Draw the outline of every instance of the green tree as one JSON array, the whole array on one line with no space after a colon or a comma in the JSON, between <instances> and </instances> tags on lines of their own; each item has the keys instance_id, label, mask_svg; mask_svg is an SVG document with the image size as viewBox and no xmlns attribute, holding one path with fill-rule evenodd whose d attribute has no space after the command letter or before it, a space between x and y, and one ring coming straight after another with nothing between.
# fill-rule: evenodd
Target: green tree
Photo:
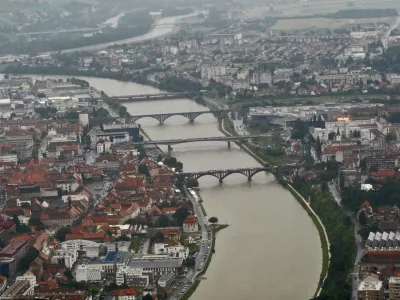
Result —
<instances>
[{"instance_id":1,"label":"green tree","mask_svg":"<svg viewBox=\"0 0 400 300\"><path fill-rule=\"evenodd\" d=\"M27 252L21 259L18 263L17 268L20 271L26 271L29 267L32 262L39 254L38 250L34 249L36 248L31 247Z\"/></svg>"},{"instance_id":2,"label":"green tree","mask_svg":"<svg viewBox=\"0 0 400 300\"><path fill-rule=\"evenodd\" d=\"M66 234L70 234L71 232L71 228L68 226L64 226L60 227L55 236L58 241L63 242L65 241L65 238Z\"/></svg>"},{"instance_id":3,"label":"green tree","mask_svg":"<svg viewBox=\"0 0 400 300\"><path fill-rule=\"evenodd\" d=\"M159 243L163 243L165 239L165 238L162 232L161 231L157 231L159 232L156 232L152 239L154 241L152 242Z\"/></svg>"},{"instance_id":4,"label":"green tree","mask_svg":"<svg viewBox=\"0 0 400 300\"><path fill-rule=\"evenodd\" d=\"M368 219L364 211L362 211L359 215L359 217L358 218L361 225L364 226L368 223Z\"/></svg>"},{"instance_id":5,"label":"green tree","mask_svg":"<svg viewBox=\"0 0 400 300\"><path fill-rule=\"evenodd\" d=\"M328 135L328 139L330 140L334 140L336 137L336 133L334 132L330 132Z\"/></svg>"},{"instance_id":6,"label":"green tree","mask_svg":"<svg viewBox=\"0 0 400 300\"><path fill-rule=\"evenodd\" d=\"M179 226L182 226L183 224L183 222L189 214L188 210L185 208L180 208L174 213L173 217L177 222Z\"/></svg>"},{"instance_id":7,"label":"green tree","mask_svg":"<svg viewBox=\"0 0 400 300\"><path fill-rule=\"evenodd\" d=\"M185 266L188 267L194 267L196 264L195 258L191 257L188 257L184 262Z\"/></svg>"},{"instance_id":8,"label":"green tree","mask_svg":"<svg viewBox=\"0 0 400 300\"><path fill-rule=\"evenodd\" d=\"M28 225L31 226L39 226L44 224L40 221L40 218L35 217L31 217L28 222Z\"/></svg>"},{"instance_id":9,"label":"green tree","mask_svg":"<svg viewBox=\"0 0 400 300\"><path fill-rule=\"evenodd\" d=\"M170 225L170 221L168 217L165 215L161 215L158 219L158 226L161 227L168 227Z\"/></svg>"},{"instance_id":10,"label":"green tree","mask_svg":"<svg viewBox=\"0 0 400 300\"><path fill-rule=\"evenodd\" d=\"M213 224L218 223L218 218L216 217L210 217L208 220L209 222Z\"/></svg>"},{"instance_id":11,"label":"green tree","mask_svg":"<svg viewBox=\"0 0 400 300\"><path fill-rule=\"evenodd\" d=\"M187 180L187 187L189 188L198 187L199 185L199 183L197 179L193 177L188 177Z\"/></svg>"},{"instance_id":12,"label":"green tree","mask_svg":"<svg viewBox=\"0 0 400 300\"><path fill-rule=\"evenodd\" d=\"M150 294L146 294L146 295L142 297L142 300L153 300L153 298Z\"/></svg>"},{"instance_id":13,"label":"green tree","mask_svg":"<svg viewBox=\"0 0 400 300\"><path fill-rule=\"evenodd\" d=\"M150 174L148 168L146 164L139 164L138 168L138 172L141 174L146 175L144 176L150 177Z\"/></svg>"}]
</instances>

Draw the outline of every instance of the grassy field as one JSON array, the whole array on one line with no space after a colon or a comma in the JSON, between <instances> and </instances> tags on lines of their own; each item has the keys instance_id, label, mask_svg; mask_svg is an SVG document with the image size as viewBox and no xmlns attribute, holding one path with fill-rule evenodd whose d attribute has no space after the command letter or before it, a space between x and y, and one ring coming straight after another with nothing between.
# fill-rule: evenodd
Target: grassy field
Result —
<instances>
[{"instance_id":1,"label":"grassy field","mask_svg":"<svg viewBox=\"0 0 400 300\"><path fill-rule=\"evenodd\" d=\"M332 13L339 10L350 9L364 9L389 8L400 9L400 1L396 0L383 0L379 1L371 0L318 0L306 0L300 1L294 0L296 1L288 1L272 4L265 4L265 2L259 1L255 3L252 1L248 1L249 5L245 5L246 9L245 14L246 18L263 18L267 16L300 16L305 15L309 16L315 14L323 14ZM350 1L353 5L348 5ZM270 7L274 8L271 11Z\"/></svg>"},{"instance_id":2,"label":"grassy field","mask_svg":"<svg viewBox=\"0 0 400 300\"><path fill-rule=\"evenodd\" d=\"M396 18L388 17L378 18L354 19L337 19L319 18L297 19L288 19L280 20L273 26L269 29L276 30L291 30L314 29L321 29L325 28L330 29L335 29L343 27L347 25L359 24L372 23L385 23L392 24Z\"/></svg>"}]
</instances>

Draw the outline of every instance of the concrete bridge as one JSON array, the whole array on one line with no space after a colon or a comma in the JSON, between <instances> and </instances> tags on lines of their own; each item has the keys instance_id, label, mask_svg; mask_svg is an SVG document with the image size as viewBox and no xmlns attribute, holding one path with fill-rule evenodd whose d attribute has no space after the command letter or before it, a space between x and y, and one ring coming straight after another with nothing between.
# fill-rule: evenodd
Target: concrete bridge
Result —
<instances>
[{"instance_id":1,"label":"concrete bridge","mask_svg":"<svg viewBox=\"0 0 400 300\"><path fill-rule=\"evenodd\" d=\"M204 111L186 112L174 113L156 114L136 115L126 118L125 118L127 122L131 122L133 123L143 118L152 118L158 120L163 125L164 121L171 117L176 116L182 116L187 118L191 122L192 122L199 116L205 114L212 114L218 119L222 119L226 117L228 112L227 110L210 110L208 111Z\"/></svg>"},{"instance_id":2,"label":"concrete bridge","mask_svg":"<svg viewBox=\"0 0 400 300\"><path fill-rule=\"evenodd\" d=\"M134 146L145 145L169 145L167 146L178 144L194 142L220 141L227 141L229 147L231 141L238 141L251 139L256 138L265 137L269 135L248 135L246 136L229 136L213 137L191 138L180 139L160 140L155 140L138 142L134 142L133 144Z\"/></svg>"},{"instance_id":3,"label":"concrete bridge","mask_svg":"<svg viewBox=\"0 0 400 300\"><path fill-rule=\"evenodd\" d=\"M204 176L211 176L215 177L220 180L218 182L222 183L224 179L228 176L232 174L241 174L247 177L248 181L251 181L253 176L261 172L269 172L273 174L275 174L275 167L257 167L255 168L247 168L233 169L217 170L213 170L197 172L191 172L181 173L178 175L182 175L185 177L193 177L197 179L198 179Z\"/></svg>"},{"instance_id":4,"label":"concrete bridge","mask_svg":"<svg viewBox=\"0 0 400 300\"><path fill-rule=\"evenodd\" d=\"M116 96L110 97L110 98L118 100L120 102L134 102L141 101L160 100L177 99L181 98L185 98L191 95L189 94L191 93L184 92L182 93L166 93L150 94L134 95L130 95Z\"/></svg>"}]
</instances>

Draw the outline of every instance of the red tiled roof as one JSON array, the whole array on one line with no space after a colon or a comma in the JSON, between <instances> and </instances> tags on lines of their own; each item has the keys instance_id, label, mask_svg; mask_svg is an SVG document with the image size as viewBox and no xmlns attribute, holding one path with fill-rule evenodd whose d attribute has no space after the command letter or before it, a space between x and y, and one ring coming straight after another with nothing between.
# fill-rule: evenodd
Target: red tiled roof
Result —
<instances>
[{"instance_id":1,"label":"red tiled roof","mask_svg":"<svg viewBox=\"0 0 400 300\"><path fill-rule=\"evenodd\" d=\"M365 201L361 206L361 207L370 206L371 206L369 202L370 201Z\"/></svg>"},{"instance_id":2,"label":"red tiled roof","mask_svg":"<svg viewBox=\"0 0 400 300\"><path fill-rule=\"evenodd\" d=\"M120 296L135 296L136 294L136 290L133 288L128 288L130 289L126 289L118 290L114 291L115 295Z\"/></svg>"},{"instance_id":3,"label":"red tiled roof","mask_svg":"<svg viewBox=\"0 0 400 300\"><path fill-rule=\"evenodd\" d=\"M370 171L369 176L374 177L388 177L393 176L397 173L393 170L383 170L385 171L371 172Z\"/></svg>"},{"instance_id":4,"label":"red tiled roof","mask_svg":"<svg viewBox=\"0 0 400 300\"><path fill-rule=\"evenodd\" d=\"M184 224L197 224L198 221L197 218L192 215L189 215L189 217L188 215L184 221Z\"/></svg>"}]
</instances>

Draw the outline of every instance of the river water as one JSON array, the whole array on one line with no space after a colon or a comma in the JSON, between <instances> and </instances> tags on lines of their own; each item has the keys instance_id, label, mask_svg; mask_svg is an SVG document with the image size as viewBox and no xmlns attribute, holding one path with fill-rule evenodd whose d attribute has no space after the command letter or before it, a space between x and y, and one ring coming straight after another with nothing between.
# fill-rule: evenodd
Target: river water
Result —
<instances>
[{"instance_id":1,"label":"river water","mask_svg":"<svg viewBox=\"0 0 400 300\"><path fill-rule=\"evenodd\" d=\"M216 243L216 251L206 275L207 279L202 282L191 298L195 300L278 299L287 300L310 299L316 289L322 265L322 255L318 232L307 214L289 192L281 187L270 174L260 173L253 177L253 181L249 183L244 175L234 174L226 178L221 185L215 177L204 177L200 179L200 193L209 217L214 216L219 218L220 223L229 223L229 227L219 232ZM229 150L226 142L206 142L174 145L173 155L183 162L185 171L197 171L211 169L254 167L261 165L234 144ZM218 136L222 136L217 127L217 120L210 114L198 116L194 123L189 123L186 118L177 116L169 118L162 126L154 119L145 119L139 120L144 130L154 139L164 139ZM127 103L126 107L131 114L146 114L205 110L207 108L187 99ZM154 88L137 84L97 78L81 77L97 89L102 90L109 95L147 94L160 92Z\"/></svg>"},{"instance_id":2,"label":"river water","mask_svg":"<svg viewBox=\"0 0 400 300\"><path fill-rule=\"evenodd\" d=\"M142 35L134 37L116 41L87 46L62 50L60 52L64 53L80 51L94 51L104 49L110 46L115 45L129 44L138 43L150 40L157 38L162 37L170 33L174 30L176 22L181 19L197 16L199 12L184 15L164 18L156 21L150 31ZM52 52L46 52L49 53L57 53L57 50ZM115 23L115 19L111 21Z\"/></svg>"}]
</instances>

